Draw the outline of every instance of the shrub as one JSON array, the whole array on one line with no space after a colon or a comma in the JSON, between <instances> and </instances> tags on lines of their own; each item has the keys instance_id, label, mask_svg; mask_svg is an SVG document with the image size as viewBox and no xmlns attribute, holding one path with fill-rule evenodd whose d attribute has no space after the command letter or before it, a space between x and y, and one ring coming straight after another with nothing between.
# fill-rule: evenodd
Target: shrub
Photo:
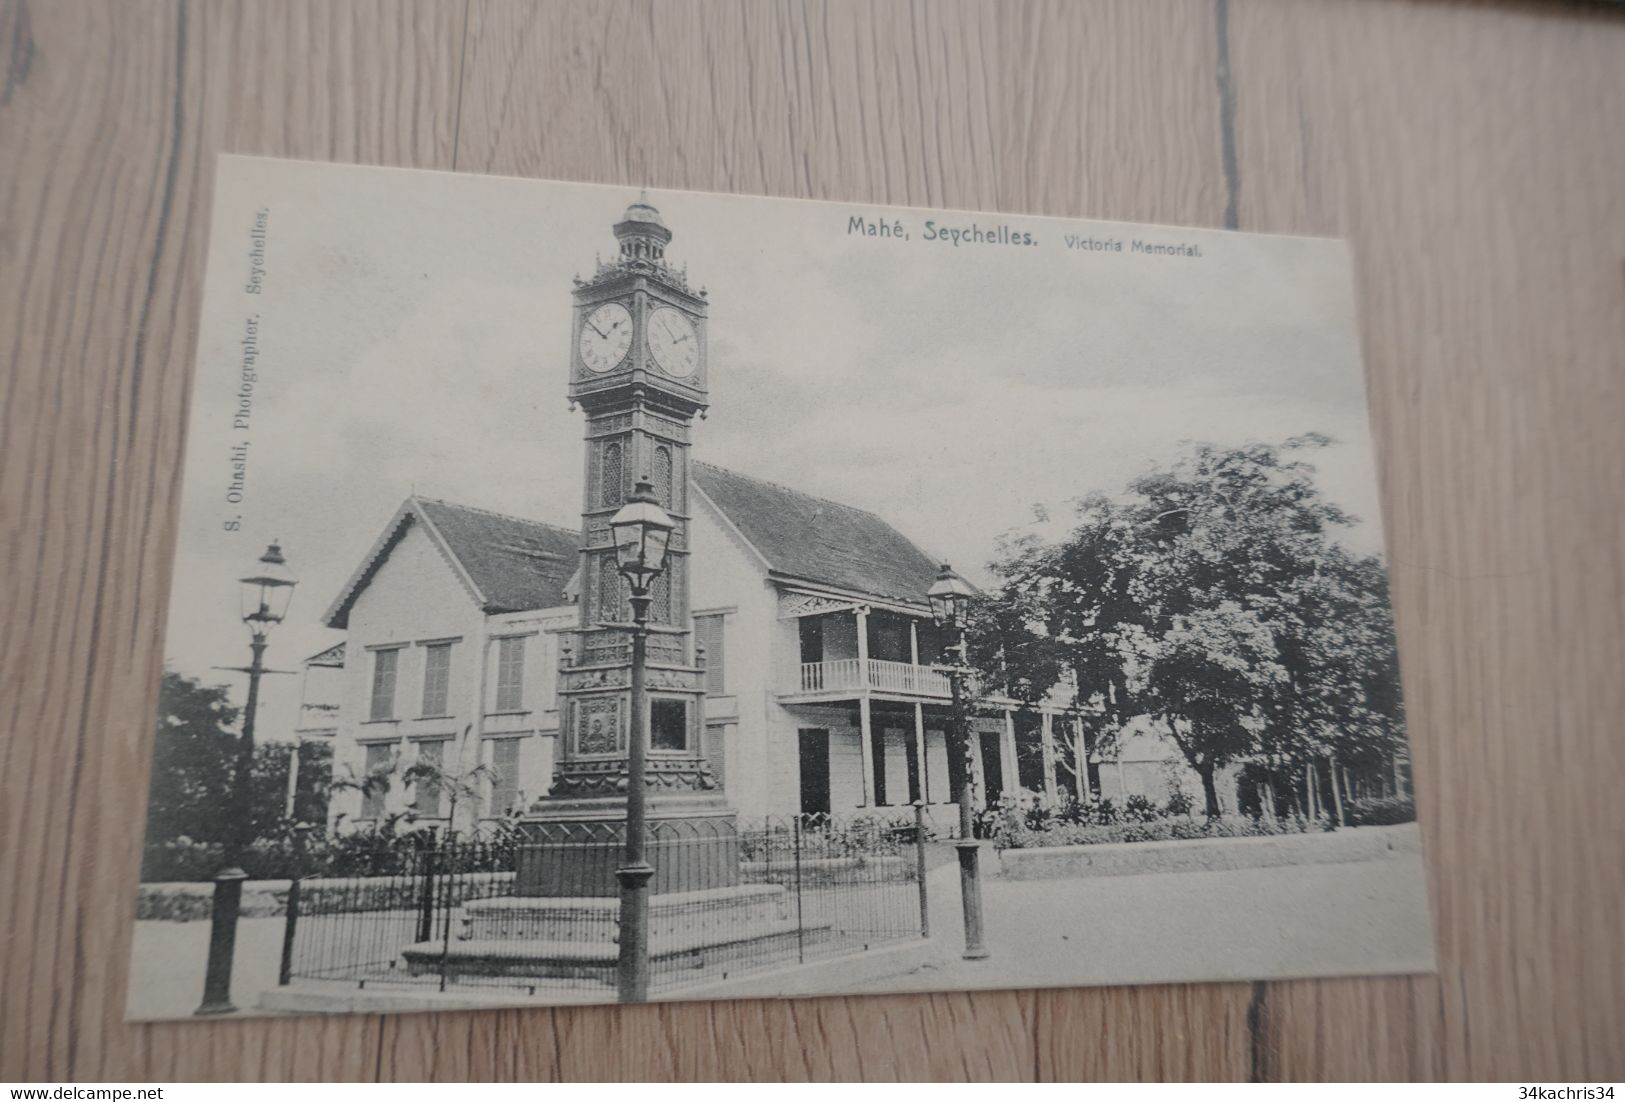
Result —
<instances>
[{"instance_id":1,"label":"shrub","mask_svg":"<svg viewBox=\"0 0 1625 1102\"><path fill-rule=\"evenodd\" d=\"M1345 813L1349 826L1392 825L1416 821L1414 798L1402 796L1348 801L1345 805Z\"/></svg>"},{"instance_id":2,"label":"shrub","mask_svg":"<svg viewBox=\"0 0 1625 1102\"><path fill-rule=\"evenodd\" d=\"M304 840L302 853L292 830L254 840L237 859L251 880L281 880L299 876L332 877L395 875L413 868L417 851L439 845L443 840L437 826L417 826L406 816L393 816L361 830L330 834L312 829ZM140 878L146 883L210 881L227 864L226 846L219 842L203 842L183 836L146 844ZM516 818L485 825L473 833L458 832L460 872L497 871L510 867L509 848L522 839Z\"/></svg>"},{"instance_id":3,"label":"shrub","mask_svg":"<svg viewBox=\"0 0 1625 1102\"><path fill-rule=\"evenodd\" d=\"M806 859L856 858L860 860L898 855L905 845L912 845L916 827L912 816L859 816L848 820L826 815L804 815L797 817L774 817L763 820L739 821L737 837L741 860L748 862L792 861L798 852ZM927 841L933 836L932 828L926 827Z\"/></svg>"},{"instance_id":4,"label":"shrub","mask_svg":"<svg viewBox=\"0 0 1625 1102\"><path fill-rule=\"evenodd\" d=\"M1024 828L1008 831L994 842L1000 848L1032 848L1053 846L1234 837L1257 837L1307 833L1313 824L1301 817L1281 818L1251 818L1231 815L1211 819L1188 817L1158 818L1148 821L1136 820L1104 825L1089 824L1085 825L1059 824L1047 831L1031 831Z\"/></svg>"},{"instance_id":5,"label":"shrub","mask_svg":"<svg viewBox=\"0 0 1625 1102\"><path fill-rule=\"evenodd\" d=\"M1088 803L1081 802L1069 796L1058 811L1054 812L1042 828L1034 827L1034 829L1050 829L1062 825L1072 826L1107 825L1118 821L1119 813L1111 800L1105 799ZM1035 817L1029 814L1028 825L1033 826Z\"/></svg>"},{"instance_id":6,"label":"shrub","mask_svg":"<svg viewBox=\"0 0 1625 1102\"><path fill-rule=\"evenodd\" d=\"M1089 814L1088 806L1069 795L1055 817L1058 823L1075 825L1087 821Z\"/></svg>"},{"instance_id":7,"label":"shrub","mask_svg":"<svg viewBox=\"0 0 1625 1102\"><path fill-rule=\"evenodd\" d=\"M1145 796L1139 794L1129 795L1124 807L1123 818L1128 822L1150 823L1159 818L1159 813L1155 805Z\"/></svg>"},{"instance_id":8,"label":"shrub","mask_svg":"<svg viewBox=\"0 0 1625 1102\"><path fill-rule=\"evenodd\" d=\"M163 842L149 842L144 849L141 877L142 882L209 881L224 867L224 846L218 843L199 842L183 835Z\"/></svg>"},{"instance_id":9,"label":"shrub","mask_svg":"<svg viewBox=\"0 0 1625 1102\"><path fill-rule=\"evenodd\" d=\"M1003 838L1014 832L1029 830L1024 815L1016 800L1005 797L975 812L973 819L973 833L976 838L993 840L997 846Z\"/></svg>"},{"instance_id":10,"label":"shrub","mask_svg":"<svg viewBox=\"0 0 1625 1102\"><path fill-rule=\"evenodd\" d=\"M1164 807L1164 812L1170 816L1190 816L1194 809L1194 800L1182 790L1174 789Z\"/></svg>"}]
</instances>

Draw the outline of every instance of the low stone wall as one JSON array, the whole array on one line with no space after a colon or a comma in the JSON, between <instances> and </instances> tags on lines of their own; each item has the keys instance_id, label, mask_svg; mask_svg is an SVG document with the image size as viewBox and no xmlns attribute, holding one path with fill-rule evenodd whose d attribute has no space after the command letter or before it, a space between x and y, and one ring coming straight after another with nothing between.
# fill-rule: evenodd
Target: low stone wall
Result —
<instances>
[{"instance_id":1,"label":"low stone wall","mask_svg":"<svg viewBox=\"0 0 1625 1102\"><path fill-rule=\"evenodd\" d=\"M341 910L397 909L416 905L418 884L412 877L391 876L387 877L311 878L302 881L301 911L306 914L330 913ZM213 882L141 883L138 888L136 920L191 921L212 917ZM250 918L284 916L291 880L248 880L243 887L240 916ZM514 878L513 872L460 873L457 878L459 900L493 896Z\"/></svg>"},{"instance_id":2,"label":"low stone wall","mask_svg":"<svg viewBox=\"0 0 1625 1102\"><path fill-rule=\"evenodd\" d=\"M770 882L792 884L798 874L803 885L849 882L861 870L883 870L885 877L896 877L905 866L912 866L915 860L912 856L888 855L853 856L837 858L805 858L797 865L793 857L777 855L770 861L747 861L739 863L740 872L746 883Z\"/></svg>"},{"instance_id":3,"label":"low stone wall","mask_svg":"<svg viewBox=\"0 0 1625 1102\"><path fill-rule=\"evenodd\" d=\"M1354 862L1379 859L1392 852L1420 852L1420 836L1416 823L1395 826L1346 828L1331 832L1255 837L1205 839L1024 848L999 851L1000 874L1012 880L1094 877L1196 871L1216 871L1288 865Z\"/></svg>"}]
</instances>

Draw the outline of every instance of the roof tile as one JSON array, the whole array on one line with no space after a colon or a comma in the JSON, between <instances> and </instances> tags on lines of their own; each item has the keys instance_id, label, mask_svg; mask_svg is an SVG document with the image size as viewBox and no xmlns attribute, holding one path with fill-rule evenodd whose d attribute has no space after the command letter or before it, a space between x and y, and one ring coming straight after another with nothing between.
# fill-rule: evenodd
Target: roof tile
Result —
<instances>
[{"instance_id":1,"label":"roof tile","mask_svg":"<svg viewBox=\"0 0 1625 1102\"><path fill-rule=\"evenodd\" d=\"M706 495L768 561L771 569L778 574L872 596L922 605L939 566L907 538L876 514L696 461L692 466L693 477Z\"/></svg>"},{"instance_id":2,"label":"roof tile","mask_svg":"<svg viewBox=\"0 0 1625 1102\"><path fill-rule=\"evenodd\" d=\"M422 497L416 499L427 519L446 541L448 548L484 596L487 612L511 612L563 606L570 602L564 590L578 565L579 531Z\"/></svg>"}]
</instances>

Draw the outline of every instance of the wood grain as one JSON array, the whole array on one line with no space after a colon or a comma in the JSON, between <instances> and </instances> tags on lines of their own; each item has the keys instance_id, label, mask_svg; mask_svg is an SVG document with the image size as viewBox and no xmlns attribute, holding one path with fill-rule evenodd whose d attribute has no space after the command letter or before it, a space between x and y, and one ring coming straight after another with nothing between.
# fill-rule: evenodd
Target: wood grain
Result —
<instances>
[{"instance_id":1,"label":"wood grain","mask_svg":"<svg viewBox=\"0 0 1625 1102\"><path fill-rule=\"evenodd\" d=\"M402 3L0 2L0 396L0 715L0 930L0 1077L45 1080L597 1078L1472 1078L1625 1079L1624 841L1615 797L1625 772L1625 439L1625 129L1625 18L1585 8L1344 0L1104 0L1092 3ZM1442 971L1440 977L889 997L140 1026L123 1025L124 973L150 738L213 160L222 151L604 181L1346 235L1353 244Z\"/></svg>"}]
</instances>

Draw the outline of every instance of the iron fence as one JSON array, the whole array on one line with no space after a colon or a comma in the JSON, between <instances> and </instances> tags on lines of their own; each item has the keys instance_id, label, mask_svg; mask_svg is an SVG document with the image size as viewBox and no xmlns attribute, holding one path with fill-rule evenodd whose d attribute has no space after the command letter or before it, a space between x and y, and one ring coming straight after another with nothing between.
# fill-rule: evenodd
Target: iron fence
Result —
<instances>
[{"instance_id":1,"label":"iron fence","mask_svg":"<svg viewBox=\"0 0 1625 1102\"><path fill-rule=\"evenodd\" d=\"M495 986L528 991L576 992L585 997L613 997L618 954L619 886L614 871L623 863L624 823L527 823L517 835L495 841L451 839L403 849L371 876L300 878L289 893L280 982L312 980L372 985ZM926 936L925 831L918 813L906 820L796 816L746 822L718 816L659 820L649 826L647 857L655 870L649 920L651 989L659 993Z\"/></svg>"}]
</instances>

